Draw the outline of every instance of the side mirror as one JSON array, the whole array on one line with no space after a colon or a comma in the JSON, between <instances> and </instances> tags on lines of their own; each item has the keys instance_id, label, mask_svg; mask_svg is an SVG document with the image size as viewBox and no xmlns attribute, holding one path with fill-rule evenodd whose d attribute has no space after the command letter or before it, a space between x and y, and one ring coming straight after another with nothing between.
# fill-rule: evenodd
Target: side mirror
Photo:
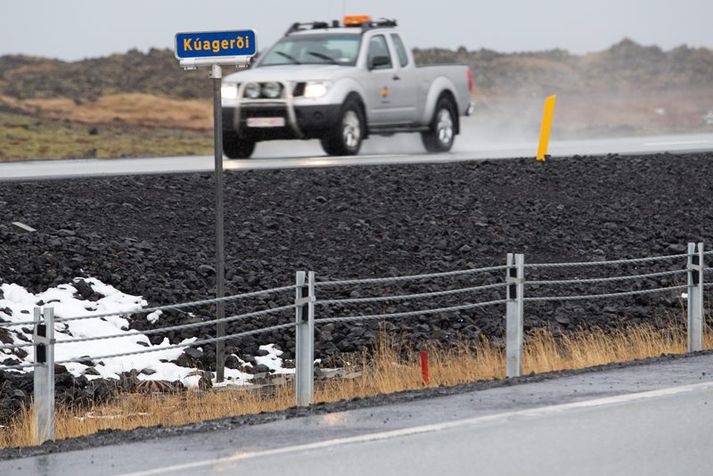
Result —
<instances>
[{"instance_id":1,"label":"side mirror","mask_svg":"<svg viewBox=\"0 0 713 476\"><path fill-rule=\"evenodd\" d=\"M369 70L372 70L390 66L391 62L388 56L376 56L373 57L369 66Z\"/></svg>"}]
</instances>

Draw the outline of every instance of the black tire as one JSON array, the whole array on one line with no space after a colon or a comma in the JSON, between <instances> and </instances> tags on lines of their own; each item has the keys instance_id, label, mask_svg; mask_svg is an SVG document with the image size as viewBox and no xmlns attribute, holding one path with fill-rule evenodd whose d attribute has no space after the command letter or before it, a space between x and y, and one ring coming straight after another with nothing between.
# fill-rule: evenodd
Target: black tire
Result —
<instances>
[{"instance_id":1,"label":"black tire","mask_svg":"<svg viewBox=\"0 0 713 476\"><path fill-rule=\"evenodd\" d=\"M452 100L449 96L441 96L437 102L433 117L428 131L421 133L422 140L423 144L427 151L434 153L441 153L450 151L455 140L457 115L456 108Z\"/></svg>"},{"instance_id":2,"label":"black tire","mask_svg":"<svg viewBox=\"0 0 713 476\"><path fill-rule=\"evenodd\" d=\"M254 151L255 147L255 141L247 141L239 138L237 134L233 131L223 130L223 149L224 155L230 159L245 159L250 158Z\"/></svg>"},{"instance_id":3,"label":"black tire","mask_svg":"<svg viewBox=\"0 0 713 476\"><path fill-rule=\"evenodd\" d=\"M356 155L358 154L366 132L366 123L361 105L354 97L349 97L342 106L337 124L321 139L321 144L324 150L328 155L339 156Z\"/></svg>"}]
</instances>

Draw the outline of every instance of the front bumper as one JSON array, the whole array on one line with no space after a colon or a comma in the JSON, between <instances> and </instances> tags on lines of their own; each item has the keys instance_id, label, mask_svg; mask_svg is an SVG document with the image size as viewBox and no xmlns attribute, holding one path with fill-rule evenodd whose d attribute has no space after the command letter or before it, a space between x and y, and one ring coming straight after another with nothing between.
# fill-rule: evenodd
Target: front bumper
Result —
<instances>
[{"instance_id":1,"label":"front bumper","mask_svg":"<svg viewBox=\"0 0 713 476\"><path fill-rule=\"evenodd\" d=\"M339 119L340 105L308 106L293 106L289 108L284 104L263 104L257 105L246 104L239 107L223 107L223 129L235 131L240 138L256 141L287 139L320 139ZM285 127L248 127L248 118L285 118Z\"/></svg>"},{"instance_id":2,"label":"front bumper","mask_svg":"<svg viewBox=\"0 0 713 476\"><path fill-rule=\"evenodd\" d=\"M287 139L308 139L321 138L339 119L340 105L315 105L295 106L290 102L283 100L273 101L243 101L236 107L223 107L223 129L235 131L240 138L256 141ZM249 118L285 118L285 127L249 127L247 123Z\"/></svg>"}]
</instances>

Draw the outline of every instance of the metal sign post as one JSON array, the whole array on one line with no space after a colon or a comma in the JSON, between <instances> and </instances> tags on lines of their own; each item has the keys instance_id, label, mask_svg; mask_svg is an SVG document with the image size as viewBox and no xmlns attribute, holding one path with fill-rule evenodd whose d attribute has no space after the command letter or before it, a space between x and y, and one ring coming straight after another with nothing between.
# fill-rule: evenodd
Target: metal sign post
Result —
<instances>
[{"instance_id":1,"label":"metal sign post","mask_svg":"<svg viewBox=\"0 0 713 476\"><path fill-rule=\"evenodd\" d=\"M216 297L221 298L225 296L224 281L225 274L224 239L224 191L223 162L221 93L222 81L222 69L220 65L214 64L211 68L211 76L213 80L214 120L214 143L216 223ZM224 379L225 340L217 340L216 345L216 380L221 383ZM220 320L225 317L225 302L219 301L216 307L216 318ZM225 322L217 322L216 336L221 339L225 334Z\"/></svg>"},{"instance_id":2,"label":"metal sign post","mask_svg":"<svg viewBox=\"0 0 713 476\"><path fill-rule=\"evenodd\" d=\"M177 33L175 39L175 53L184 69L195 69L200 66L211 66L210 76L213 82L214 141L215 179L216 253L216 298L223 298L225 294L224 210L223 142L222 125L222 99L221 95L222 79L222 65L232 65L238 67L249 67L249 59L256 54L256 33L252 30L192 33ZM225 322L218 322L216 326L217 339L216 344L216 381L221 383L224 379L225 347ZM225 318L225 304L221 301L216 304L216 319L221 320Z\"/></svg>"}]
</instances>

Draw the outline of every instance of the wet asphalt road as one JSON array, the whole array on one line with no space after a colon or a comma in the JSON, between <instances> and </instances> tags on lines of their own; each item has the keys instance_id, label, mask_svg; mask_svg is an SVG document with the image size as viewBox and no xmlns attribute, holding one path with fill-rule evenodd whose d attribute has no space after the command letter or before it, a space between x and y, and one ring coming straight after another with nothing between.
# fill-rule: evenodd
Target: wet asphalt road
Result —
<instances>
[{"instance_id":1,"label":"wet asphalt road","mask_svg":"<svg viewBox=\"0 0 713 476\"><path fill-rule=\"evenodd\" d=\"M709 443L713 437L713 354L576 375L544 381L388 405L292 419L234 429L156 439L0 462L0 474L37 475L80 474L84 475L145 474L248 474L252 476L283 474L333 474L337 475L378 474L568 474L710 474L713 458Z\"/></svg>"},{"instance_id":2,"label":"wet asphalt road","mask_svg":"<svg viewBox=\"0 0 713 476\"><path fill-rule=\"evenodd\" d=\"M224 163L225 170L246 170L325 167L365 165L391 165L415 163L437 163L536 156L537 142L511 142L503 141L490 143L472 139L466 134L458 137L453 153L443 154L426 154L415 137L397 138L397 145L392 145L393 138L376 138L368 140L361 155L350 157L326 157L317 143L313 141L278 141L259 144L255 158L248 160L231 160ZM206 156L174 157L130 159L88 159L17 162L0 163L0 181L54 179L78 177L208 172L213 170L213 158ZM641 137L627 137L611 139L592 139L551 142L549 155L558 156L622 154L632 155L662 152L689 152L713 150L713 134L690 134ZM406 143L400 147L399 142L405 139Z\"/></svg>"}]
</instances>

